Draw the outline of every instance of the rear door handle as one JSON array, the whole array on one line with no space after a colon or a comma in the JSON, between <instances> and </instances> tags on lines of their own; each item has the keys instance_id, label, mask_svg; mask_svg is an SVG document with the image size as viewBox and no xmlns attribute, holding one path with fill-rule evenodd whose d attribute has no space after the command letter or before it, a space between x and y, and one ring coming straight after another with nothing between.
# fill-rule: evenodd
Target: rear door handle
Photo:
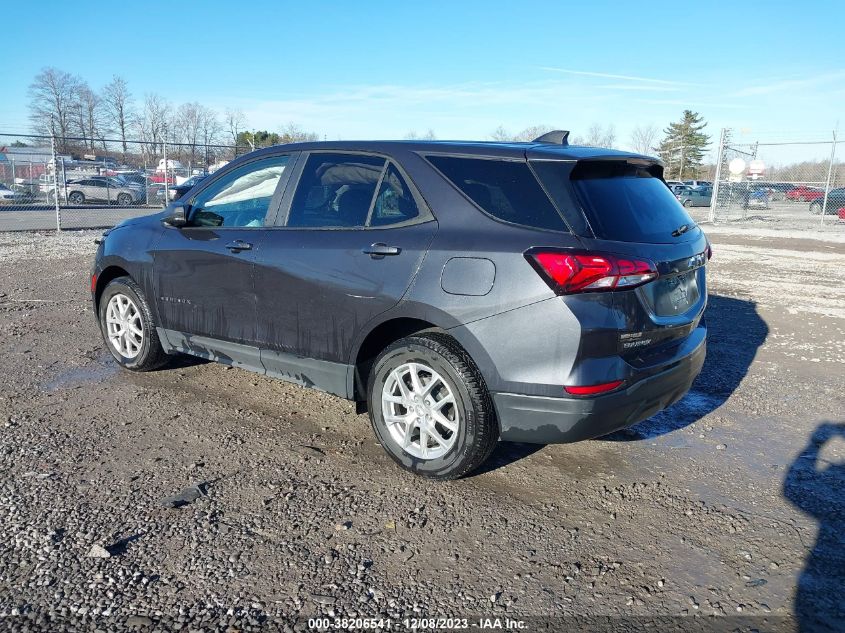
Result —
<instances>
[{"instance_id":1,"label":"rear door handle","mask_svg":"<svg viewBox=\"0 0 845 633\"><path fill-rule=\"evenodd\" d=\"M252 244L246 242L242 240L235 240L235 241L226 245L226 248L235 253L243 251L252 249Z\"/></svg>"},{"instance_id":2,"label":"rear door handle","mask_svg":"<svg viewBox=\"0 0 845 633\"><path fill-rule=\"evenodd\" d=\"M401 248L394 246L389 246L383 243L375 243L370 246L363 249L363 253L370 255L373 259L379 259L385 256L391 256L400 254Z\"/></svg>"}]
</instances>

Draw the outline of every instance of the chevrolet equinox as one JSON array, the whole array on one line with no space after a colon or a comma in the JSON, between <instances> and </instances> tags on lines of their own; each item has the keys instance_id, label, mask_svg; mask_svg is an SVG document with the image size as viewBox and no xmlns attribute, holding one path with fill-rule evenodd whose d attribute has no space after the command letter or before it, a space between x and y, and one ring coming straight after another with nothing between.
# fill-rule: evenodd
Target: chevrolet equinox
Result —
<instances>
[{"instance_id":1,"label":"chevrolet equinox","mask_svg":"<svg viewBox=\"0 0 845 633\"><path fill-rule=\"evenodd\" d=\"M175 353L190 354L322 390L355 401L360 412L367 410L377 439L399 466L436 480L460 477L483 463L499 440L535 443L569 442L601 436L649 417L683 397L702 367L707 332L701 319L706 303L705 269L710 255L710 243L665 185L662 163L651 157L604 149L568 146L565 132L552 132L529 143L384 141L300 143L258 150L234 160L184 194L160 214L128 220L103 235L90 281L94 308L108 350L123 368L142 372L160 367Z\"/></svg>"}]
</instances>

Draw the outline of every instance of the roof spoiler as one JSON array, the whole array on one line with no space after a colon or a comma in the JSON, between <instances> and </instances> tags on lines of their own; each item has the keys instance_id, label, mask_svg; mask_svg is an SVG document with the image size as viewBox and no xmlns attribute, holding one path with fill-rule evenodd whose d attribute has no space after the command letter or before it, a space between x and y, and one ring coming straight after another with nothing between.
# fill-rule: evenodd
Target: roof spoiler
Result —
<instances>
[{"instance_id":1,"label":"roof spoiler","mask_svg":"<svg viewBox=\"0 0 845 633\"><path fill-rule=\"evenodd\" d=\"M532 142L536 143L540 143L564 145L568 145L569 130L553 130L542 135L534 139Z\"/></svg>"}]
</instances>

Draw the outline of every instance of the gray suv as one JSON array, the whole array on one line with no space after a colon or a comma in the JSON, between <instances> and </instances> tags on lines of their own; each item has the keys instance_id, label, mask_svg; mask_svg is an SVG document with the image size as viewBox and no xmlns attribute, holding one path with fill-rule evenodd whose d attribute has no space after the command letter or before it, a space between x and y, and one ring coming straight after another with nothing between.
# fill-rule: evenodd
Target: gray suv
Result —
<instances>
[{"instance_id":1,"label":"gray suv","mask_svg":"<svg viewBox=\"0 0 845 633\"><path fill-rule=\"evenodd\" d=\"M66 186L68 204L83 204L87 202L110 203L115 203L121 206L128 206L139 203L145 196L143 188L127 181L113 177L93 176L68 182Z\"/></svg>"},{"instance_id":2,"label":"gray suv","mask_svg":"<svg viewBox=\"0 0 845 633\"><path fill-rule=\"evenodd\" d=\"M106 233L99 246L90 283L94 308L107 347L120 365L136 372L160 368L172 354L186 353L312 387L355 401L360 412L368 411L377 438L398 465L421 475L444 480L461 476L483 463L499 440L538 443L570 442L600 436L643 420L683 397L704 362L706 331L701 319L706 301L705 269L710 253L709 242L665 185L662 165L653 158L609 150L568 146L562 131L525 143L383 141L302 143L272 147L243 156L207 178L160 214L129 220Z\"/></svg>"}]
</instances>

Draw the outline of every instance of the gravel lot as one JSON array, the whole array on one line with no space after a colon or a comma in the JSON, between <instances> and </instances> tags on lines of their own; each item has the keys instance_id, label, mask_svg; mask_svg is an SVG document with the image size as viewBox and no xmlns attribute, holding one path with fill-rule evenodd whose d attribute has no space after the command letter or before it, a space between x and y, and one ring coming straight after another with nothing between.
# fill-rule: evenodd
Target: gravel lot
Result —
<instances>
[{"instance_id":1,"label":"gravel lot","mask_svg":"<svg viewBox=\"0 0 845 633\"><path fill-rule=\"evenodd\" d=\"M0 628L65 629L258 629L315 616L418 617L702 616L659 622L777 630L833 630L845 620L845 243L715 232L710 284L708 361L691 394L672 408L623 433L579 444L543 447L501 444L486 470L458 482L432 483L401 472L375 443L368 420L345 401L242 371L184 358L158 372L137 375L117 370L105 349L90 312L87 288L95 232L54 234L0 233L0 499ZM611 619L612 628L645 620Z\"/></svg>"}]
</instances>

